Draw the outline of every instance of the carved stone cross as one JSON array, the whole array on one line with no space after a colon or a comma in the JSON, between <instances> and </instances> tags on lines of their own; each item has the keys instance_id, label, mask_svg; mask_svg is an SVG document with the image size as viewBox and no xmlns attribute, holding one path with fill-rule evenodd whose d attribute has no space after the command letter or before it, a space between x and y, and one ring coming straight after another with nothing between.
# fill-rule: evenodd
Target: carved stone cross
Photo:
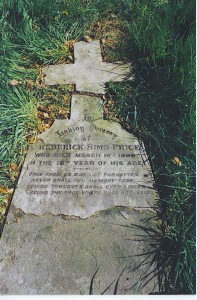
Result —
<instances>
[{"instance_id":1,"label":"carved stone cross","mask_svg":"<svg viewBox=\"0 0 197 300\"><path fill-rule=\"evenodd\" d=\"M46 75L45 82L47 85L62 84L76 84L76 91L86 92L90 92L98 94L105 94L105 83L110 81L114 81L116 82L124 80L131 70L131 66L128 64L120 64L108 63L102 62L101 50L99 41L93 41L88 43L81 41L74 44L74 64L50 65L43 69L43 73ZM130 76L126 79L130 80L133 78Z\"/></svg>"},{"instance_id":2,"label":"carved stone cross","mask_svg":"<svg viewBox=\"0 0 197 300\"><path fill-rule=\"evenodd\" d=\"M103 120L103 112L102 101L98 96L74 94L71 101L71 118L67 120L55 120L52 127L38 136L38 140L28 152L13 199L13 205L24 212L39 215L50 213L56 215L61 214L79 216L83 218L89 217L96 212L118 206L141 208L150 208L156 196L156 192L153 186L153 179L151 170L143 143L138 141L136 137L126 131L116 122ZM44 69L46 76L46 84L68 84L75 83L77 91L100 93L104 93L104 83L110 80L120 81L126 76L129 69L129 65L119 66L102 62L99 42L95 41L91 43L79 42L74 45L75 55L75 65L50 66Z\"/></svg>"}]
</instances>

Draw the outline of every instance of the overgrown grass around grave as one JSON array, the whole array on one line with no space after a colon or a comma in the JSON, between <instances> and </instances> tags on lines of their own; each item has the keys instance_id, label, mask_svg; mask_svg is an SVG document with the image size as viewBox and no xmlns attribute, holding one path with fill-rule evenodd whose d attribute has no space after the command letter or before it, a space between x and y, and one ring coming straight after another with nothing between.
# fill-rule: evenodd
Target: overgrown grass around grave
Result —
<instances>
[{"instance_id":1,"label":"overgrown grass around grave","mask_svg":"<svg viewBox=\"0 0 197 300\"><path fill-rule=\"evenodd\" d=\"M135 81L131 84L110 84L109 89L109 96L116 99L115 110L128 125L128 127L145 141L146 147L150 157L161 199L158 205L159 216L162 221L161 232L161 240L157 257L158 263L160 286L160 291L165 293L174 294L195 293L195 154L195 1L159 1L143 1L124 1L121 16L125 19L128 32L127 50L124 55L135 62Z\"/></svg>"},{"instance_id":2,"label":"overgrown grass around grave","mask_svg":"<svg viewBox=\"0 0 197 300\"><path fill-rule=\"evenodd\" d=\"M72 61L71 53L73 40L82 38L86 33L92 38L104 39L103 43L105 59L109 61L122 60L134 63L135 81L132 83L110 84L107 95L113 104L117 115L123 122L126 127L144 140L150 157L161 199L158 205L158 216L162 223L157 253L157 261L159 270L160 292L174 294L195 293L195 200L194 196L195 156L194 142L195 138L194 57L195 31L194 27L195 17L195 2L183 0L139 0L95 0L6 0L0 0L0 112L0 183L1 191L0 195L1 211L4 212L10 195L10 189L14 187L24 155L31 140L35 139L41 125L45 127L49 123L43 116L48 115L51 123L51 115L63 111L63 117L67 116L66 106L54 105L55 99L60 97L57 90L52 92L45 87L41 72L42 65ZM69 91L60 90L65 99ZM50 106L55 106L52 112Z\"/></svg>"}]
</instances>

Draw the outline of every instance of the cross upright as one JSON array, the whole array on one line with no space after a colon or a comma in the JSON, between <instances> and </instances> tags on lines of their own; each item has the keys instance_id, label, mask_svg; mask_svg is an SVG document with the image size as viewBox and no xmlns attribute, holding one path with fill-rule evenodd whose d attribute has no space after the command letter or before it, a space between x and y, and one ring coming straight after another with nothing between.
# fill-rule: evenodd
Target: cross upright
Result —
<instances>
[{"instance_id":1,"label":"cross upright","mask_svg":"<svg viewBox=\"0 0 197 300\"><path fill-rule=\"evenodd\" d=\"M111 63L107 63L102 61L101 50L99 41L96 40L89 43L82 41L78 42L74 44L74 64L51 65L44 68L42 73L46 75L45 80L46 85L62 84L76 84L76 91L83 92L91 92L97 94L105 94L105 83L110 81L114 81L116 82L124 80L131 70L130 64ZM131 80L132 78L131 76L126 79Z\"/></svg>"}]
</instances>

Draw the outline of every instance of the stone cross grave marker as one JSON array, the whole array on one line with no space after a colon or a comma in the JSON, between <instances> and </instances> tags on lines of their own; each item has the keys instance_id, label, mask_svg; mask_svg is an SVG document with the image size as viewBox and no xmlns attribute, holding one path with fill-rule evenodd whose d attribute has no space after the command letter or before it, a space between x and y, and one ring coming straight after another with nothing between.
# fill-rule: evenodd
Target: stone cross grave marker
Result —
<instances>
[{"instance_id":1,"label":"stone cross grave marker","mask_svg":"<svg viewBox=\"0 0 197 300\"><path fill-rule=\"evenodd\" d=\"M121 128L118 123L103 120L102 101L99 97L80 95L73 95L71 105L71 120L56 120L51 128L40 135L38 141L29 151L14 196L14 206L21 209L25 212L40 215L47 213L79 216L85 218L99 211L115 206L122 206L138 208L146 208L153 204L155 197L155 190L153 186L153 179L151 169L146 154L143 143L139 143L138 139ZM99 41L95 41L89 44L84 42L75 43L75 65L50 66L43 70L46 75L46 84L63 83L76 83L76 90L94 92L103 91L103 80L115 79L120 80L126 75L125 68L128 72L129 66L119 66L117 72L113 73L114 64L102 63Z\"/></svg>"},{"instance_id":2,"label":"stone cross grave marker","mask_svg":"<svg viewBox=\"0 0 197 300\"><path fill-rule=\"evenodd\" d=\"M130 255L144 253L148 247L144 242L130 241L131 234L137 234L137 229L128 229L130 222L140 222L140 213L142 218L149 216L149 209L155 202L157 195L150 166L143 143L126 131L116 122L103 120L102 100L98 97L89 95L73 94L71 102L71 116L69 120L56 120L51 128L39 135L35 144L29 149L21 172L8 215L8 224L5 225L1 241L0 264L0 293L7 294L88 294L91 279L97 268L100 268L95 278L94 286L97 294L101 293L109 286L106 293L113 294L115 281L122 271L123 267L135 267L142 262L140 257L133 257L131 262ZM74 44L75 63L71 65L47 66L43 71L46 76L46 84L52 85L57 83L76 84L76 91L99 93L104 93L104 83L110 80L121 81L127 74L129 70L129 65L119 66L102 62L99 41L94 41L90 43L81 42ZM130 285L139 280L145 271L145 267L141 266L134 277L125 272L121 278L117 294L131 294ZM154 285L152 280L142 293L151 292ZM143 212L131 210L139 207Z\"/></svg>"}]
</instances>

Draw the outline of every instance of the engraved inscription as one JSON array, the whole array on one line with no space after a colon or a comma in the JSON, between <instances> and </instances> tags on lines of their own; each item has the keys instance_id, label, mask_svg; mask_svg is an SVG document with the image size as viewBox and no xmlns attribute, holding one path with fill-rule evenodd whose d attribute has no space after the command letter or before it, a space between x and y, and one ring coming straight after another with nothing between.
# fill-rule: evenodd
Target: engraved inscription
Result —
<instances>
[{"instance_id":1,"label":"engraved inscription","mask_svg":"<svg viewBox=\"0 0 197 300\"><path fill-rule=\"evenodd\" d=\"M156 198L156 192L153 185L154 182L150 166L143 143L141 143L131 134L122 129L120 125L114 122L109 122L102 119L102 114L100 110L102 102L99 98L93 98L89 96L75 95L72 100L71 119L66 121L64 120L56 120L52 127L47 131L39 136L38 140L28 153L14 196L14 206L21 209L25 212L40 215L47 213L71 215L79 216L85 218L93 214L98 211L107 209L116 206L121 206L137 208L146 208L151 206Z\"/></svg>"},{"instance_id":2,"label":"engraved inscription","mask_svg":"<svg viewBox=\"0 0 197 300\"><path fill-rule=\"evenodd\" d=\"M132 194L151 194L151 188L141 184L141 172L137 171L136 166L143 168L143 162L140 158L141 154L144 150L143 146L130 144L95 144L91 143L83 144L47 144L40 146L40 151L35 154L35 160L31 161L29 165L38 166L45 166L45 170L42 173L34 172L29 173L29 183L25 192L30 195L35 194L39 195L76 194L115 194L119 195ZM59 166L68 166L72 172L64 172L64 169L59 170ZM144 178L151 179L151 173L145 171ZM51 167L58 171L50 172ZM101 169L104 165L105 169Z\"/></svg>"}]
</instances>

